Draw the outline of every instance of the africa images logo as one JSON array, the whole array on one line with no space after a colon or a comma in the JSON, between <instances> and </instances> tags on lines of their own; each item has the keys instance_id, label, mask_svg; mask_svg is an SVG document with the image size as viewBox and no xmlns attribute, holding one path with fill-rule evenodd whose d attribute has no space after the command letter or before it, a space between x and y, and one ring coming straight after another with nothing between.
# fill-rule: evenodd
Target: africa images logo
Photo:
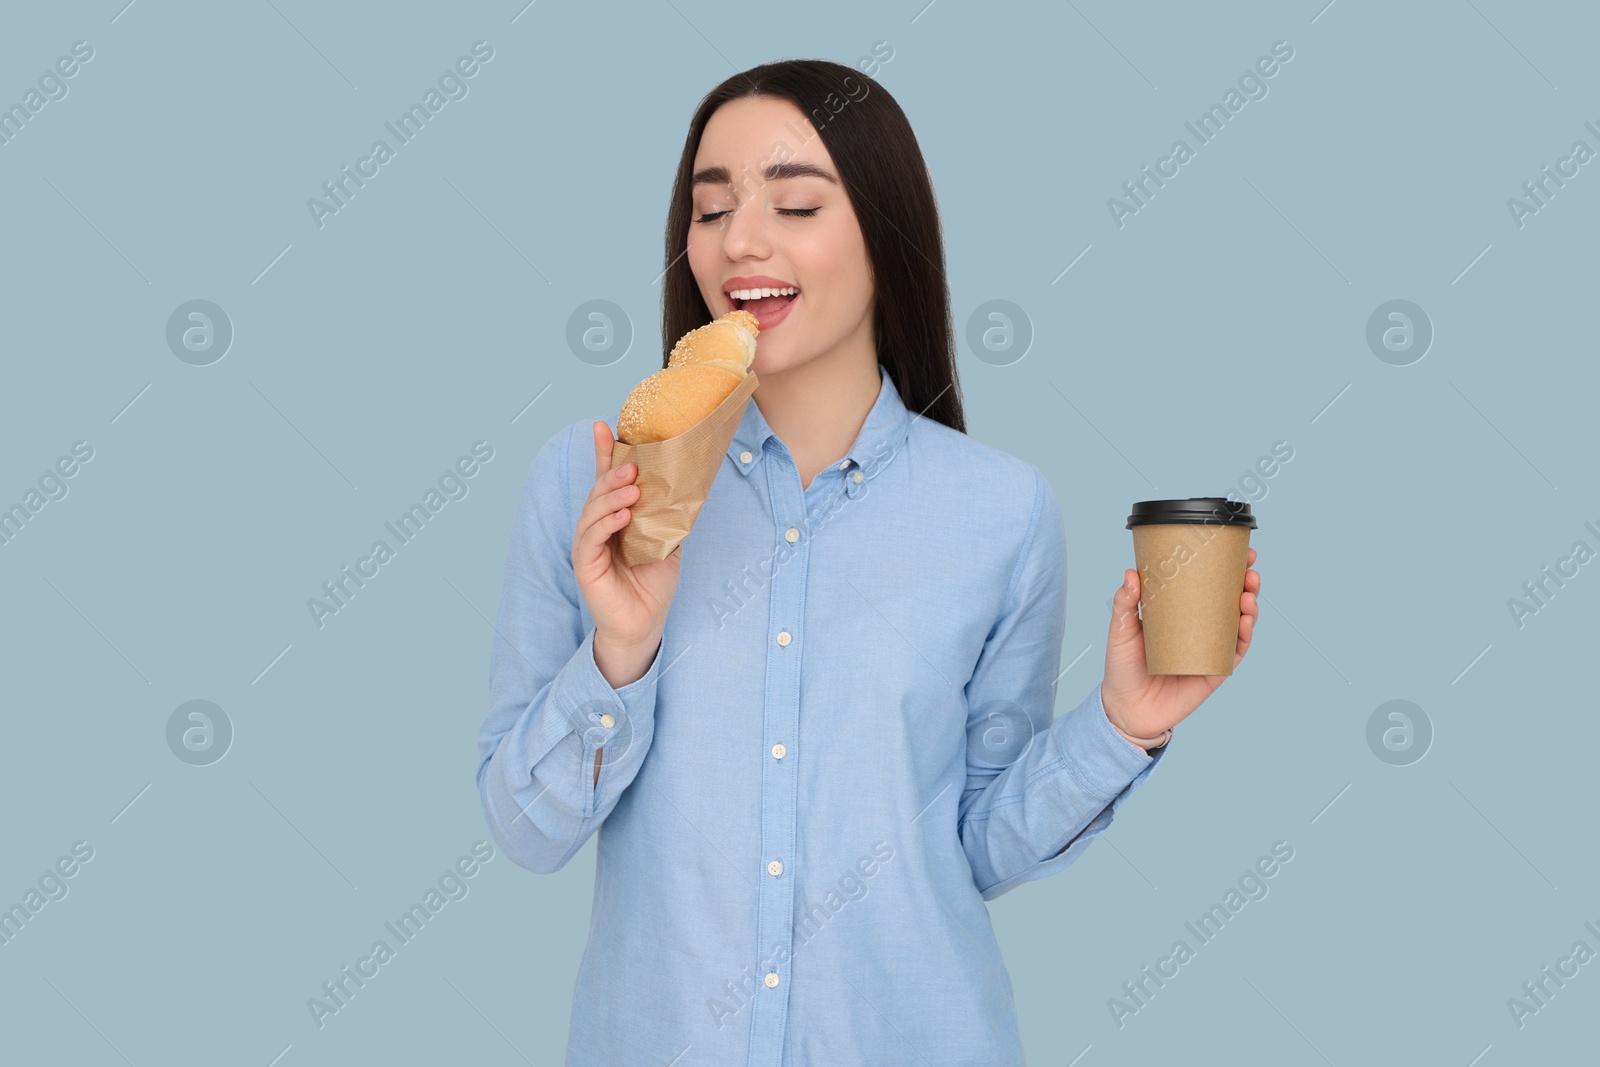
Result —
<instances>
[{"instance_id":1,"label":"africa images logo","mask_svg":"<svg viewBox=\"0 0 1600 1067\"><path fill-rule=\"evenodd\" d=\"M421 102L415 102L393 122L385 122L385 127L397 141L394 148L384 139L375 140L366 156L357 159L354 173L348 164L341 164L341 174L337 179L324 182L322 187L326 200L311 196L305 203L318 230L324 229L326 218L340 212L364 185L380 173L380 168L395 158L398 147L408 144L421 133L430 118L442 111L447 102L465 100L469 92L467 80L475 77L494 56L494 50L484 39L473 43L471 57L463 55L437 79L438 88L429 87Z\"/></svg>"},{"instance_id":2,"label":"africa images logo","mask_svg":"<svg viewBox=\"0 0 1600 1067\"><path fill-rule=\"evenodd\" d=\"M1238 90L1229 87L1221 102L1215 102L1193 122L1185 122L1185 128L1196 138L1195 148L1181 137L1172 144L1169 154L1158 159L1153 173L1149 164L1141 165L1142 176L1123 183L1122 190L1127 200L1111 197L1105 201L1111 220L1119 230L1124 228L1126 218L1138 214L1168 181L1178 176L1182 166L1194 159L1200 146L1206 145L1219 136L1231 118L1243 110L1247 102L1264 100L1269 92L1267 80L1273 78L1294 56L1294 50L1285 39L1273 42L1271 54L1259 57L1254 66L1238 78Z\"/></svg>"}]
</instances>

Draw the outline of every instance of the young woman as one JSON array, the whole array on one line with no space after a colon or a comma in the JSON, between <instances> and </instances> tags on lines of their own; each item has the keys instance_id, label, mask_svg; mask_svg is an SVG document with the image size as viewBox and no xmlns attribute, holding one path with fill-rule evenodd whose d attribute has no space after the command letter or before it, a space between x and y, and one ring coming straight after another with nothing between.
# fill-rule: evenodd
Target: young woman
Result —
<instances>
[{"instance_id":1,"label":"young woman","mask_svg":"<svg viewBox=\"0 0 1600 1067\"><path fill-rule=\"evenodd\" d=\"M973 440L964 431L940 227L930 179L907 119L883 86L837 63L797 59L734 75L705 98L691 121L668 212L663 344L738 306L759 317L755 390L692 533L667 560L625 567L614 536L630 519L635 469L609 470L615 419L573 422L549 439L531 464L508 554L477 777L487 822L507 856L530 871L555 872L599 829L590 940L579 971L567 1048L568 1065L748 1065L1023 1064L1012 992L983 901L1071 865L1160 759L1171 731L1225 679L1147 673L1137 611L1139 572L1125 569L1110 628L1104 678L1071 712L1054 717L1065 612L1065 526L1051 486L1036 466ZM1251 643L1260 573L1247 570L1235 663ZM516 950L536 964L537 943Z\"/></svg>"}]
</instances>

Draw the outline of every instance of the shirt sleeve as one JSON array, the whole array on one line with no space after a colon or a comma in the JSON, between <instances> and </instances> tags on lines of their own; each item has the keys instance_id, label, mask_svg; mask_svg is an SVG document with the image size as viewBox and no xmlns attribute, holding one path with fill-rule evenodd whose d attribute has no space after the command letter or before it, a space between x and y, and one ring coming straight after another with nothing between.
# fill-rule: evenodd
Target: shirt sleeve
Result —
<instances>
[{"instance_id":1,"label":"shirt sleeve","mask_svg":"<svg viewBox=\"0 0 1600 1067\"><path fill-rule=\"evenodd\" d=\"M1109 823L1121 804L1147 777L1171 745L1147 753L1121 736L1105 714L1098 683L1076 708L1054 719L1055 691L1065 627L1066 565L1064 520L1045 476L1035 466L1036 494L1029 528L998 619L967 684L968 733L966 785L959 808L959 835L982 899L992 899L1024 882L1051 875L1074 862Z\"/></svg>"},{"instance_id":2,"label":"shirt sleeve","mask_svg":"<svg viewBox=\"0 0 1600 1067\"><path fill-rule=\"evenodd\" d=\"M585 622L570 556L576 518L569 506L569 455L576 424L554 435L536 455L527 474L517 508L504 567L502 589L490 658L490 709L478 736L477 782L484 814L496 841L515 864L543 874L560 870L607 817L642 765L653 735L660 648L643 678L614 690L594 662L594 624ZM599 779L595 782L596 752L603 749Z\"/></svg>"}]
</instances>

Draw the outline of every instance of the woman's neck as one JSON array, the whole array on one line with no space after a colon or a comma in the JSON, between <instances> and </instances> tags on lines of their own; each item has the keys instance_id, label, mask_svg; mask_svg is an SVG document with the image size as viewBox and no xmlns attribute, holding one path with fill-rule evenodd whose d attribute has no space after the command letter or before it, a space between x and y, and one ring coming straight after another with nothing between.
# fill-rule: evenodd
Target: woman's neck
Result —
<instances>
[{"instance_id":1,"label":"woman's neck","mask_svg":"<svg viewBox=\"0 0 1600 1067\"><path fill-rule=\"evenodd\" d=\"M874 349L870 345L861 348L837 350L785 371L760 375L760 383L753 396L764 419L794 457L804 490L816 474L841 459L856 440L881 390L881 377Z\"/></svg>"}]
</instances>

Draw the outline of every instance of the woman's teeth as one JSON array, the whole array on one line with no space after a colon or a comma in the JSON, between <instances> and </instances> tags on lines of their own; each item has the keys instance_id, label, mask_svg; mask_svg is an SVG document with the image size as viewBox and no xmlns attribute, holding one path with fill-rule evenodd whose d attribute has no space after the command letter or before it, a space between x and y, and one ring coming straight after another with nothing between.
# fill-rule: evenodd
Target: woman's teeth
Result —
<instances>
[{"instance_id":1,"label":"woman's teeth","mask_svg":"<svg viewBox=\"0 0 1600 1067\"><path fill-rule=\"evenodd\" d=\"M743 301L781 295L798 295L798 287L786 287L784 288L765 288L733 290L728 293L731 299L738 301Z\"/></svg>"}]
</instances>

